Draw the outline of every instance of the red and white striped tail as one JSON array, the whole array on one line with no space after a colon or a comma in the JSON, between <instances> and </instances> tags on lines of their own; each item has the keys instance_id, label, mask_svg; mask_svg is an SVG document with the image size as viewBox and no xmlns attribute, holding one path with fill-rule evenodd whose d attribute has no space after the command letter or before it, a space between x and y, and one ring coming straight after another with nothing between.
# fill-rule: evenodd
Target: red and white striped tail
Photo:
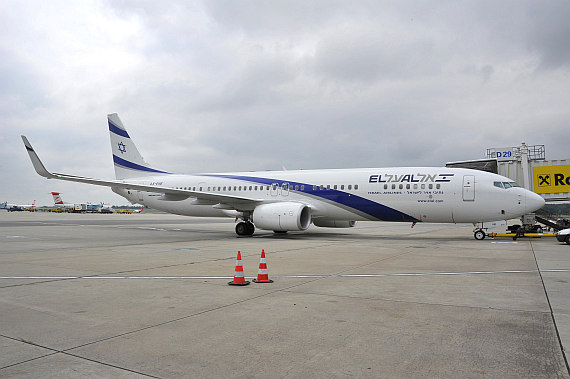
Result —
<instances>
[{"instance_id":1,"label":"red and white striped tail","mask_svg":"<svg viewBox=\"0 0 570 379\"><path fill-rule=\"evenodd\" d=\"M64 204L60 195L60 193L56 192L51 192L52 195L54 200L54 204L57 205L62 205Z\"/></svg>"}]
</instances>

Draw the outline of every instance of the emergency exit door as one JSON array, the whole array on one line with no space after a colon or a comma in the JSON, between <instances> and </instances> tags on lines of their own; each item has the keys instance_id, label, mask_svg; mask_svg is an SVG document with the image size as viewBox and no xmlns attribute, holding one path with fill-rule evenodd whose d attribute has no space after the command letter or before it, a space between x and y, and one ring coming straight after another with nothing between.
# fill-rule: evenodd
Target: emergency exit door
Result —
<instances>
[{"instance_id":1,"label":"emergency exit door","mask_svg":"<svg viewBox=\"0 0 570 379\"><path fill-rule=\"evenodd\" d=\"M471 175L465 175L463 178L463 201L474 201L475 199L475 176Z\"/></svg>"}]
</instances>

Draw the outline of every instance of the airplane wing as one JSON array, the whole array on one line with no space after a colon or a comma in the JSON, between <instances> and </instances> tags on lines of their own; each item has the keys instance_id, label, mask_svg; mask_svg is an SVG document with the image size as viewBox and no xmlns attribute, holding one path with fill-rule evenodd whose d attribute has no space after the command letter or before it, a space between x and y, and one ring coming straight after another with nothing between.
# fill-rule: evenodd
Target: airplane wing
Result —
<instances>
[{"instance_id":1,"label":"airplane wing","mask_svg":"<svg viewBox=\"0 0 570 379\"><path fill-rule=\"evenodd\" d=\"M221 208L228 205L238 210L251 210L258 204L262 203L263 199L254 199L237 196L222 194L218 194L196 191L177 189L167 187L153 186L129 182L126 180L103 180L71 175L51 172L47 170L39 158L37 154L26 137L22 135L21 137L29 155L35 170L39 175L49 179L56 179L90 184L95 185L156 193L160 193L164 195L164 200L180 201L191 197L196 198L195 203L198 204L218 206Z\"/></svg>"}]
</instances>

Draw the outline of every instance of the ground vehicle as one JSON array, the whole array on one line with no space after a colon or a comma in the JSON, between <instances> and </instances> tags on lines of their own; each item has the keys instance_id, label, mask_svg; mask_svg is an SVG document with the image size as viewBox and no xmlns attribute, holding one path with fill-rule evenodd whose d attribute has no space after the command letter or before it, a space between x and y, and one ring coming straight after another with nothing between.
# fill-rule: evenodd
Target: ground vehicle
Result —
<instances>
[{"instance_id":1,"label":"ground vehicle","mask_svg":"<svg viewBox=\"0 0 570 379\"><path fill-rule=\"evenodd\" d=\"M556 237L559 242L565 242L565 243L570 245L570 228L566 229L564 229L560 231L556 234Z\"/></svg>"}]
</instances>

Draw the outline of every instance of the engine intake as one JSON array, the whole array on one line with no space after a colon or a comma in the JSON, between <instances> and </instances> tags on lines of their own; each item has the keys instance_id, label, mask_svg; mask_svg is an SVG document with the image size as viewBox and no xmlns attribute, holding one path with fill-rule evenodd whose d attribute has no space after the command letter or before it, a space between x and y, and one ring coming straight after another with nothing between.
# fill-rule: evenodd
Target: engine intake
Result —
<instances>
[{"instance_id":1,"label":"engine intake","mask_svg":"<svg viewBox=\"0 0 570 379\"><path fill-rule=\"evenodd\" d=\"M253 222L257 228L276 231L300 231L305 230L310 226L311 220L311 212L309 207L303 204L294 202L279 202L277 203L263 204L256 207L253 213Z\"/></svg>"}]
</instances>

